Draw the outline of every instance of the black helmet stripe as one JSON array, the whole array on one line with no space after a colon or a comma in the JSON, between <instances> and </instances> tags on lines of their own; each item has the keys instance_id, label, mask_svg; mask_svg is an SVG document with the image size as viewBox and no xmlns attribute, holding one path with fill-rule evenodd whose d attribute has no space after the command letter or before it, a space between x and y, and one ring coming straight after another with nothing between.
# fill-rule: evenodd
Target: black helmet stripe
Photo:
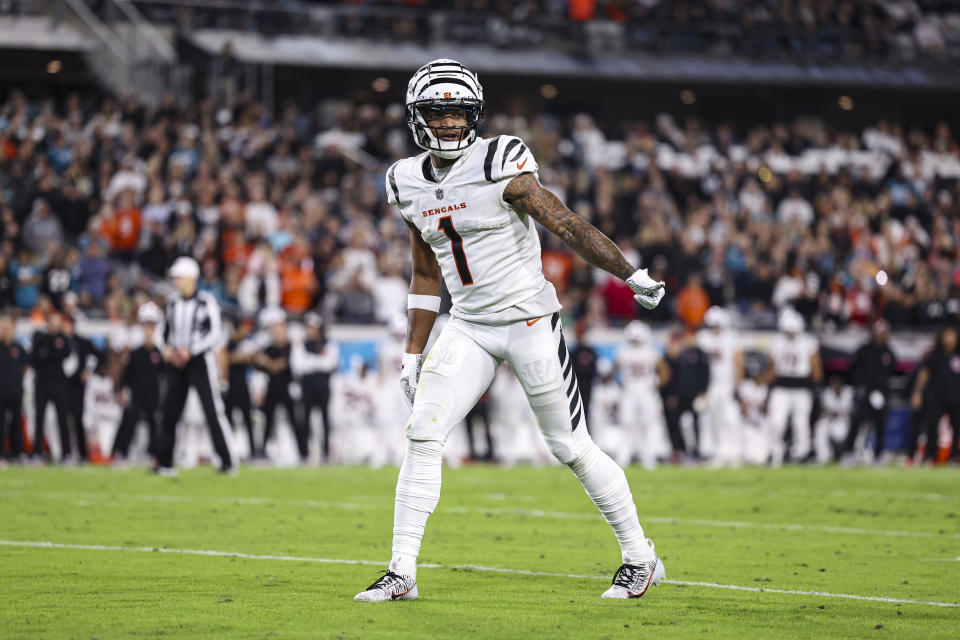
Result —
<instances>
[{"instance_id":1,"label":"black helmet stripe","mask_svg":"<svg viewBox=\"0 0 960 640\"><path fill-rule=\"evenodd\" d=\"M420 95L420 93L431 86L438 84L455 84L463 86L475 95L477 90L465 81L457 77L440 77L438 78L433 78L429 80L423 85L418 87L415 92L415 95Z\"/></svg>"}]
</instances>

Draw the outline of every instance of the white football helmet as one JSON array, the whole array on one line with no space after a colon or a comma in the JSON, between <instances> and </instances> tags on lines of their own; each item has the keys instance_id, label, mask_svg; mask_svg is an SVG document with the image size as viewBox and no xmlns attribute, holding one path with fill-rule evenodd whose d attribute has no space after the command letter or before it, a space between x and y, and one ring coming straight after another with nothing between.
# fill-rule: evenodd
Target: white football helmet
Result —
<instances>
[{"instance_id":1,"label":"white football helmet","mask_svg":"<svg viewBox=\"0 0 960 640\"><path fill-rule=\"evenodd\" d=\"M624 332L628 341L635 343L642 343L646 342L650 339L651 333L648 325L638 320L633 320L626 325Z\"/></svg>"},{"instance_id":2,"label":"white football helmet","mask_svg":"<svg viewBox=\"0 0 960 640\"><path fill-rule=\"evenodd\" d=\"M157 305L151 301L147 301L140 306L137 313L137 319L139 323L148 324L146 323L157 324L162 320L162 313Z\"/></svg>"},{"instance_id":3,"label":"white football helmet","mask_svg":"<svg viewBox=\"0 0 960 640\"><path fill-rule=\"evenodd\" d=\"M428 63L417 70L407 85L406 110L407 123L418 146L444 159L456 159L477 140L479 123L483 118L485 110L483 91L476 74L470 71L458 62L448 59L438 59ZM452 108L464 110L468 124L462 129L460 139L456 141L440 140L426 124L431 113Z\"/></svg>"},{"instance_id":4,"label":"white football helmet","mask_svg":"<svg viewBox=\"0 0 960 640\"><path fill-rule=\"evenodd\" d=\"M711 306L705 314L704 321L707 326L713 328L727 328L730 326L729 317L725 309L718 306Z\"/></svg>"},{"instance_id":5,"label":"white football helmet","mask_svg":"<svg viewBox=\"0 0 960 640\"><path fill-rule=\"evenodd\" d=\"M781 312L778 319L778 329L782 332L790 334L797 334L804 331L804 320L800 313L793 309L788 307Z\"/></svg>"},{"instance_id":6,"label":"white football helmet","mask_svg":"<svg viewBox=\"0 0 960 640\"><path fill-rule=\"evenodd\" d=\"M286 313L282 308L276 307L266 307L259 312L258 317L259 324L263 328L268 328L275 325L284 323L286 320Z\"/></svg>"}]
</instances>

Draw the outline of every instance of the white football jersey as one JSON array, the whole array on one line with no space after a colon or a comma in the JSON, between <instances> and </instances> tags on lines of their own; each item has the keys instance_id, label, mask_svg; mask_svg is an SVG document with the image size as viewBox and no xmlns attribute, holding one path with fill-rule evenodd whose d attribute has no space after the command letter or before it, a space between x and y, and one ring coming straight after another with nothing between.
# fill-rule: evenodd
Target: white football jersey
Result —
<instances>
[{"instance_id":1,"label":"white football jersey","mask_svg":"<svg viewBox=\"0 0 960 640\"><path fill-rule=\"evenodd\" d=\"M438 180L434 175L429 152L399 161L387 170L386 189L388 202L397 206L405 220L413 224L435 253L452 300L451 316L474 322L504 323L548 315L561 309L554 289L542 273L540 241L534 221L509 206L503 199L503 192L510 180L523 173L536 173L538 166L528 147L517 137L499 136L491 139L480 139L449 167L448 173Z\"/></svg>"},{"instance_id":2,"label":"white football jersey","mask_svg":"<svg viewBox=\"0 0 960 640\"><path fill-rule=\"evenodd\" d=\"M777 377L808 378L812 375L811 360L812 356L817 353L819 348L816 338L808 334L799 334L791 338L783 334L777 334L770 345L770 356L773 361Z\"/></svg>"},{"instance_id":3,"label":"white football jersey","mask_svg":"<svg viewBox=\"0 0 960 640\"><path fill-rule=\"evenodd\" d=\"M711 329L701 329L697 335L697 346L708 355L710 366L710 386L724 386L732 388L735 380L735 358L738 348L737 338L733 332L724 330L718 331Z\"/></svg>"},{"instance_id":4,"label":"white football jersey","mask_svg":"<svg viewBox=\"0 0 960 640\"><path fill-rule=\"evenodd\" d=\"M648 390L657 390L657 379L656 364L663 357L657 350L647 344L637 345L626 343L618 350L616 356L616 362L621 374L623 384L626 389L635 389L642 388Z\"/></svg>"}]
</instances>

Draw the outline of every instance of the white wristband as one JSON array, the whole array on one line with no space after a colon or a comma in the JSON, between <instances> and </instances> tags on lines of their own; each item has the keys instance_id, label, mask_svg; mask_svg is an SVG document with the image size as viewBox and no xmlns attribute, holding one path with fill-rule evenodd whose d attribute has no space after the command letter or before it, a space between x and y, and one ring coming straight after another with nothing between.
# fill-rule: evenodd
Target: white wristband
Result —
<instances>
[{"instance_id":1,"label":"white wristband","mask_svg":"<svg viewBox=\"0 0 960 640\"><path fill-rule=\"evenodd\" d=\"M440 308L441 298L438 296L414 294L408 294L408 309L422 309L436 313L438 313Z\"/></svg>"}]
</instances>

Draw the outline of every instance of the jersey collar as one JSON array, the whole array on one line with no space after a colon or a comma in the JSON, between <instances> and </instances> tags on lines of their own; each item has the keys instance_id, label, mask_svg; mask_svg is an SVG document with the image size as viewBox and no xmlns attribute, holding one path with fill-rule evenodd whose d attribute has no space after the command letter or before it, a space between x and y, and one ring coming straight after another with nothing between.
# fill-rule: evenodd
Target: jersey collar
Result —
<instances>
[{"instance_id":1,"label":"jersey collar","mask_svg":"<svg viewBox=\"0 0 960 640\"><path fill-rule=\"evenodd\" d=\"M432 166L431 153L427 152L421 164L421 169L424 179L428 182L435 184L439 184L445 181L451 175L464 165L465 161L475 150L478 145L476 141L459 157L454 162L445 176L438 182L432 173Z\"/></svg>"}]
</instances>

